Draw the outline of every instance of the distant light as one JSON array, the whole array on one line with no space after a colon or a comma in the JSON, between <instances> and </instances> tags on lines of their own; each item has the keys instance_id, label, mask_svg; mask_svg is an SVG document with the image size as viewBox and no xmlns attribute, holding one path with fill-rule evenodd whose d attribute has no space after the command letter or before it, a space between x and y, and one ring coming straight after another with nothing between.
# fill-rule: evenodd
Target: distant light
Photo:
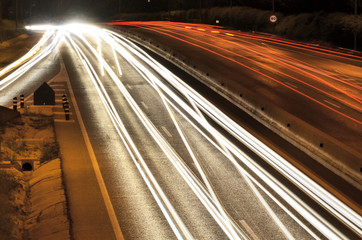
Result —
<instances>
[{"instance_id":1,"label":"distant light","mask_svg":"<svg viewBox=\"0 0 362 240\"><path fill-rule=\"evenodd\" d=\"M26 26L24 27L28 30L39 31L45 31L49 30L53 28L53 25L32 25L30 26Z\"/></svg>"},{"instance_id":2,"label":"distant light","mask_svg":"<svg viewBox=\"0 0 362 240\"><path fill-rule=\"evenodd\" d=\"M220 21L218 20L216 20L216 24L219 24Z\"/></svg>"}]
</instances>

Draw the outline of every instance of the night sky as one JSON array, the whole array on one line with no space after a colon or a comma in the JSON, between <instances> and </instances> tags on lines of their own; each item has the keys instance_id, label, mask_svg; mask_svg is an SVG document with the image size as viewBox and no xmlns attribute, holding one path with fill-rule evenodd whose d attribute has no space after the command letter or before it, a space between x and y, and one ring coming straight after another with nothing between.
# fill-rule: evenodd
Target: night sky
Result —
<instances>
[{"instance_id":1,"label":"night sky","mask_svg":"<svg viewBox=\"0 0 362 240\"><path fill-rule=\"evenodd\" d=\"M194 8L209 8L215 6L225 7L226 6L247 6L267 10L271 10L272 6L272 0L150 0L150 4L147 0L50 0L18 0L22 17L25 18L31 17L41 19L47 19L81 18L91 17L102 18L108 17L121 12L144 12L165 11L178 9L183 10ZM322 11L329 12L340 11L353 14L354 10L354 4L355 0L275 0L275 7L276 11L288 14L293 14L303 12L313 12ZM15 12L15 0L0 0L0 9L1 13L0 18L14 18ZM358 0L359 4L359 14L362 4L362 0Z\"/></svg>"}]
</instances>

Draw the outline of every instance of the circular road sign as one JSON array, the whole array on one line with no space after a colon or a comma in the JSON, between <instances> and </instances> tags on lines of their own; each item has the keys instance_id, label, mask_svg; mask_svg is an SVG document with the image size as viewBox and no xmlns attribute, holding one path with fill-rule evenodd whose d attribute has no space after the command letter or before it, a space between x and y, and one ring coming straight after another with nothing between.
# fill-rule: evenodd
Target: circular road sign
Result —
<instances>
[{"instance_id":1,"label":"circular road sign","mask_svg":"<svg viewBox=\"0 0 362 240\"><path fill-rule=\"evenodd\" d=\"M277 22L277 16L273 14L273 15L270 16L269 19L271 23L273 23Z\"/></svg>"}]
</instances>

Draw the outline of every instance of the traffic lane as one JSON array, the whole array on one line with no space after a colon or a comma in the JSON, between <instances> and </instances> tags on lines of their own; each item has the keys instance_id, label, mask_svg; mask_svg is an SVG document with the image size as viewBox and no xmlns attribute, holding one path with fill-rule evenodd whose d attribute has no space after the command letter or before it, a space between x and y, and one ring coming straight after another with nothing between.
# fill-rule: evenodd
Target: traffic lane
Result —
<instances>
[{"instance_id":1,"label":"traffic lane","mask_svg":"<svg viewBox=\"0 0 362 240\"><path fill-rule=\"evenodd\" d=\"M187 139L192 147L214 190L223 207L236 223L252 238L256 236L260 239L280 239L287 238L291 235L296 236L300 239L307 239L312 237L272 200L269 196L265 195L261 189L251 182L249 177L245 174L240 173L235 166L235 165L210 143L209 143L185 120L178 116L182 128L187 134ZM265 187L268 188L266 184L250 170L247 166L243 164L242 160L237 161L245 170ZM193 162L189 160L188 165L196 173L197 169ZM254 159L258 157L246 150L245 152ZM294 211L287 203L284 203L289 210ZM305 223L316 232L319 232L309 224ZM276 198L283 202L281 198L275 195ZM246 147L241 147L243 152Z\"/></svg>"},{"instance_id":2,"label":"traffic lane","mask_svg":"<svg viewBox=\"0 0 362 240\"><path fill-rule=\"evenodd\" d=\"M252 67L248 70L262 69L277 73L283 77L292 80L298 84L300 83L311 87L315 90L323 93L331 97L335 97L328 93L331 87L337 100L344 102L351 107L355 107L360 110L361 108L361 103L358 99L360 90L357 86L350 86L346 79L339 79L327 72L315 69L309 64L300 61L296 58L287 57L288 50L284 52L268 47L264 47L264 43L260 44L252 43L250 40L246 41L236 37L230 37L226 36L218 37L214 34L207 34L203 32L199 33L198 30L194 30L186 29L190 32L182 32L185 28L180 31L174 30L164 30L164 27L145 28L152 31L159 31L160 34L170 34L178 38L185 36L181 40L190 41L190 44L196 44L206 46L207 51L214 49L215 52L224 52L223 56L233 61L234 59L241 63L248 64L240 67ZM358 73L356 66L354 70L350 68L351 73ZM358 76L354 79L359 79ZM260 74L264 74L262 71ZM345 90L347 87L348 91ZM341 87L336 87L336 85Z\"/></svg>"},{"instance_id":3,"label":"traffic lane","mask_svg":"<svg viewBox=\"0 0 362 240\"><path fill-rule=\"evenodd\" d=\"M72 48L67 48L67 54L63 54L74 93L76 97L85 126L97 159L114 209L123 234L126 239L172 239L174 235L152 196L150 192L121 141L99 97L97 92L74 52Z\"/></svg>"},{"instance_id":4,"label":"traffic lane","mask_svg":"<svg viewBox=\"0 0 362 240\"><path fill-rule=\"evenodd\" d=\"M275 229L275 224L263 210L263 207L259 205L251 207L255 202L259 202L255 199L249 200L253 198L253 194L249 191L247 195L245 189L248 188L242 180L239 174L236 174L237 178L232 178L230 173L235 172L236 169L230 164L228 169L220 168L221 165L230 163L227 159L209 146L205 147L203 145L208 145L202 137L196 138L197 135L195 131L188 133L192 128L189 127L186 138L195 138L190 145L196 150L198 156L203 155L203 158L208 160L205 163L205 167L209 169L209 163L215 163L214 170L210 169L210 173L218 172L213 177L218 184L217 190L224 190L224 194L220 196L224 198L225 205L230 212L234 215L237 222L240 226L240 220L244 223L251 221L256 224L262 224L265 228L263 233L259 233L257 234L267 236L273 232L277 240L281 235L279 228ZM138 99L141 95L143 98L138 102L143 103L153 103L151 106L142 104L147 111L147 112L153 123L157 122L157 117L165 115L158 111L161 109L154 106L155 100L147 98L151 94L140 94L138 88L142 88L140 83L132 85L132 83L125 82L132 95L137 95ZM163 120L163 124L159 130L161 133L164 129L164 136L171 139L179 134L174 129L173 123L169 127ZM289 218L285 214L282 218L289 224L289 229L293 229L294 236L309 236L296 224L292 224L293 221L285 220ZM197 172L193 163L188 157L182 158L187 162L190 168ZM255 213L254 219L249 219L250 209L254 209ZM151 116L150 109L155 108L155 112L156 120ZM239 190L243 190L243 194L238 193L236 192ZM189 154L182 154L180 151L180 156L186 156ZM197 151L200 148L204 148L203 151ZM229 185L229 188L225 189L225 185ZM238 189L237 191L231 190L232 188ZM181 144L182 150L185 147ZM250 197L245 199L245 195ZM275 204L273 208L278 208ZM262 221L267 219L266 223ZM240 215L239 211L243 214L244 215ZM181 117L177 119L180 121ZM259 218L256 221L255 218ZM241 209L239 208L241 204Z\"/></svg>"},{"instance_id":5,"label":"traffic lane","mask_svg":"<svg viewBox=\"0 0 362 240\"><path fill-rule=\"evenodd\" d=\"M252 192L245 190L249 187L240 179L240 175L234 174L236 178L232 178L230 171L235 172L235 168L229 164L227 159L214 149L201 137L194 137L198 134L194 131L190 133L190 126L187 131L183 128L188 139L190 140L189 136L195 138L191 143L198 155L206 159L205 163L205 167L208 171L210 177L214 178L218 185L214 184L215 189L230 214L231 212L238 225L241 225L240 221L254 229L256 226L263 225L263 229L258 228L255 231L258 236L263 236L263 238L279 239L283 235L278 226L268 215L255 198ZM179 135L173 124L168 121L163 116L167 116L167 113L163 113L159 110L164 106L157 106L154 99L150 98L150 92L140 90L146 87L139 84L135 85L131 83L127 83L130 91L133 96L137 96L136 99L145 110L152 121L158 127L160 131L194 172L197 173L195 166L189 157L184 145L177 135ZM220 239L223 235L213 233L208 237L202 233L203 239ZM301 231L299 227L294 225L292 229L297 232L296 236L307 235ZM188 204L194 205L195 203L192 198L188 197ZM205 216L199 216L195 218L205 221ZM229 165L225 170L221 165ZM221 189L225 190L220 196L219 192ZM214 163L214 167L210 167L210 162ZM229 186L226 191L225 184ZM180 181L174 180L175 184ZM210 175L215 172L217 175ZM184 120L182 124L187 124ZM177 201L178 204L182 202ZM177 119L181 122L180 118ZM163 172L161 169L159 172Z\"/></svg>"},{"instance_id":6,"label":"traffic lane","mask_svg":"<svg viewBox=\"0 0 362 240\"><path fill-rule=\"evenodd\" d=\"M193 63L197 63L196 68L202 70L211 77L219 80L219 84L233 91L240 91L236 94L248 95L258 99L266 99L262 101L274 104L276 100L280 100L275 105L279 104L298 117L304 120L305 117L308 117L307 122L329 135L337 139L346 136L345 143L355 147L360 140L359 134L361 129L351 121L343 119L344 117L332 111L327 110L326 114L320 114L321 109L326 108L317 104L309 104L307 109L305 106L308 101L305 97L296 95L290 91L285 91L285 86L279 87L280 91L276 95L273 91L274 83L267 79L261 81L258 74L251 74L250 71L241 70L239 66L233 62L228 62L221 59L214 55L191 46L185 43L178 41L166 36L161 36L156 33L141 29L132 29L132 31L139 32L148 36L156 42L159 42L189 57ZM335 136L336 126L329 123L336 120L343 123L342 133ZM299 101L295 104L290 104L290 101L295 101L296 98ZM323 104L334 109L336 106L330 106L323 101ZM341 125L337 125L339 130ZM357 119L360 119L357 113ZM287 95L286 97L281 97Z\"/></svg>"},{"instance_id":7,"label":"traffic lane","mask_svg":"<svg viewBox=\"0 0 362 240\"><path fill-rule=\"evenodd\" d=\"M221 39L228 39L232 41L239 41L256 46L266 46L271 45L275 48L287 50L287 52L297 52L301 50L302 54L310 55L308 57L322 58L323 60L328 59L345 62L349 65L353 65L361 67L362 57L360 54L343 51L321 46L317 44L305 43L281 38L266 34L257 34L226 29L227 28L204 24L176 23L178 22L162 22L137 22L123 23L120 25L141 26L156 27L162 29L167 29L182 32L190 32L192 31L206 34L210 37L210 34L217 36ZM117 24L110 24L112 25L118 25Z\"/></svg>"},{"instance_id":8,"label":"traffic lane","mask_svg":"<svg viewBox=\"0 0 362 240\"><path fill-rule=\"evenodd\" d=\"M140 94L138 89L137 91L137 88L144 88L146 84L142 84L139 79L138 81L137 79L136 83L132 83L132 81L128 83L126 78L122 77L123 78L122 80L130 91L135 93L135 95L140 96L150 96L150 94L148 93ZM170 138L174 138L178 135L177 132L173 131L174 127L172 124L169 126L164 123L168 121L166 121L161 119L162 124L159 130L160 132L164 132L165 136L166 137ZM155 104L155 99L141 99L141 105L147 109L153 108ZM156 107L156 114L156 118L160 116L167 116L167 113L163 113L159 111L162 109L162 104L160 107ZM130 69L125 69L125 72L130 73ZM148 106L144 103L152 103L152 105ZM277 230L276 228L269 232L276 232ZM218 235L214 234L213 234L209 237L214 237ZM125 68L124 64L122 64L123 69ZM181 147L184 148L184 147L181 143ZM181 153L179 149L178 147L178 152ZM201 235L206 236L204 232L203 234ZM123 116L126 114L120 114ZM265 216L264 218L261 219L265 219ZM112 87L109 88L112 89ZM124 108L123 106L122 109ZM134 122L136 121L131 121ZM180 202L179 200L178 203Z\"/></svg>"},{"instance_id":9,"label":"traffic lane","mask_svg":"<svg viewBox=\"0 0 362 240\"><path fill-rule=\"evenodd\" d=\"M22 94L26 97L30 96L40 85L51 80L55 76L59 73L60 69L60 64L58 56L59 55L58 51L53 51L52 53L32 67L30 71L25 72L22 76L3 90L0 94L0 105L5 106L12 106L13 97L17 97L19 102L20 95Z\"/></svg>"},{"instance_id":10,"label":"traffic lane","mask_svg":"<svg viewBox=\"0 0 362 240\"><path fill-rule=\"evenodd\" d=\"M149 52L150 55L173 72L175 74L189 84L194 89L211 102L220 109L238 124L266 144L284 158L290 162L324 187L333 193L344 202L351 206L356 212L361 210L360 204L362 201L362 195L357 193L361 191L340 177L291 144L258 122L248 114L242 111L236 106L217 94L194 78L163 58L153 53ZM271 168L266 162L259 159L258 164L262 166L266 169ZM236 146L242 147L240 144ZM244 151L248 151L245 147Z\"/></svg>"},{"instance_id":11,"label":"traffic lane","mask_svg":"<svg viewBox=\"0 0 362 240\"><path fill-rule=\"evenodd\" d=\"M152 144L152 140L146 135L139 138L136 142L139 146L143 146L139 150L144 154L149 161L154 161L159 164L161 164L161 166L150 167L152 172L166 173L166 176L162 176L156 175L156 178L165 178L160 180L162 186L166 188L167 192L172 192L171 201L175 203L176 210L179 210L179 215L187 215L187 220L186 224L190 226L190 230L197 236L203 237L211 239L217 235L216 239L222 239L223 233L212 218L206 217L208 214L206 210L198 203L196 197L191 193L188 194L184 192L190 192L189 187L184 184L180 186L174 187L174 182L182 183L182 179L174 180L178 175L171 171L173 168L168 161L161 161L165 159L160 151L161 150L152 150L156 144ZM133 137L134 141L137 135L142 133L142 128L134 117L132 113L128 113L126 106L120 105L122 101L119 97L119 92L112 81L107 81L104 78L106 87L110 92L115 91L115 93L111 93L111 96L117 96L112 99L120 99L116 101L117 108L121 114L122 118L126 118L130 114L130 123L126 123L127 128ZM151 221L156 221L162 219L164 224L166 219L158 217L151 217L146 225L150 223L153 227L158 224L152 224ZM140 206L151 209L155 209L155 201L150 201L154 203L154 205L150 207L144 205L144 203L140 203ZM200 227L200 225L207 225L210 220L212 227ZM102 173L104 172L103 159L100 165ZM111 182L113 187L115 182L117 179L113 176ZM189 202L190 200L196 203L190 206ZM152 199L152 196L141 197L143 198ZM106 185L109 175L108 174L105 178ZM107 156L101 156L106 160L107 160ZM202 211L202 213L197 215L198 211ZM105 164L113 164L106 162L104 161ZM174 200L177 197L182 199ZM148 230L143 232L153 232ZM98 145L95 150L97 152ZM115 156L119 156L119 154L115 154ZM219 233L215 233L215 231L219 231ZM137 215L142 216L142 213ZM105 167L109 169L108 165ZM203 219L201 222L199 218ZM140 226L137 228L144 228ZM90 128L89 131L93 131Z\"/></svg>"},{"instance_id":12,"label":"traffic lane","mask_svg":"<svg viewBox=\"0 0 362 240\"><path fill-rule=\"evenodd\" d=\"M7 65L20 58L24 55L41 39L42 35L43 34L37 33L33 33L27 32L26 34L27 36L23 35L9 40L9 45L7 44L2 45L4 46L0 46L1 55L0 58L0 68L6 67Z\"/></svg>"},{"instance_id":13,"label":"traffic lane","mask_svg":"<svg viewBox=\"0 0 362 240\"><path fill-rule=\"evenodd\" d=\"M124 121L128 130L152 172L180 216L195 238L206 239L225 239L225 235L223 232L180 175L175 168L150 136L148 132L145 132L143 125L139 123L139 120L129 108L121 103L122 98L116 87L110 87L109 89L112 94L120 99L116 101L117 109L119 109L120 115ZM120 59L121 66L125 74L120 78L130 92L141 108L145 109L148 117L153 116L152 123L159 128L157 129L166 139L171 140L176 151L184 157L186 150L177 134L165 108L158 95L152 88L124 59ZM112 84L107 81L106 85Z\"/></svg>"},{"instance_id":14,"label":"traffic lane","mask_svg":"<svg viewBox=\"0 0 362 240\"><path fill-rule=\"evenodd\" d=\"M270 48L266 48L259 44L253 44L248 41L242 41L242 39L235 37L228 39L222 37L218 37L214 34L207 34L204 32L198 32L198 30L188 30L192 32L181 32L174 30L170 31L163 28L158 28L152 27L147 29L152 31L156 31L162 34L170 34L182 41L187 41L191 44L195 44L208 51L218 52L222 54L227 60L234 61L239 64L241 68L246 68L252 71L256 70L262 77L263 75L272 76L271 73L278 73L280 77L288 79L296 84L301 84L312 88L311 89L324 94L359 110L362 110L361 102L358 100L360 91L349 87L347 92L340 88L335 87L333 81L339 83L339 79L331 78L323 79L326 77L323 72L319 71L319 74L309 72L304 70L304 67L311 71L311 67L308 67L303 63L296 59L285 57L285 54L276 53L276 51L270 51ZM268 78L278 84L281 84L278 79ZM333 95L329 94L330 89L334 91ZM320 73L324 76L319 76ZM348 87L347 84L344 88Z\"/></svg>"}]
</instances>

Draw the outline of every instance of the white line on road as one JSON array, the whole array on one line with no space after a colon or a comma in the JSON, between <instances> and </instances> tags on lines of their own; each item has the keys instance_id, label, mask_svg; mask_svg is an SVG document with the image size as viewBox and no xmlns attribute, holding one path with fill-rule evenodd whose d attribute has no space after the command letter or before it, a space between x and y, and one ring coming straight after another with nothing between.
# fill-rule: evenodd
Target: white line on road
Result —
<instances>
[{"instance_id":1,"label":"white line on road","mask_svg":"<svg viewBox=\"0 0 362 240\"><path fill-rule=\"evenodd\" d=\"M161 127L164 132L170 137L172 137L172 134L166 129L167 128L163 126Z\"/></svg>"},{"instance_id":2,"label":"white line on road","mask_svg":"<svg viewBox=\"0 0 362 240\"><path fill-rule=\"evenodd\" d=\"M50 87L55 88L53 87L58 88L63 88L66 86L63 84L49 84Z\"/></svg>"},{"instance_id":3,"label":"white line on road","mask_svg":"<svg viewBox=\"0 0 362 240\"><path fill-rule=\"evenodd\" d=\"M288 82L283 82L286 84L296 89L299 88L297 86L293 84Z\"/></svg>"},{"instance_id":4,"label":"white line on road","mask_svg":"<svg viewBox=\"0 0 362 240\"><path fill-rule=\"evenodd\" d=\"M148 109L148 107L142 100L141 103L145 109Z\"/></svg>"},{"instance_id":5,"label":"white line on road","mask_svg":"<svg viewBox=\"0 0 362 240\"><path fill-rule=\"evenodd\" d=\"M322 100L325 102L335 107L340 108L342 108L340 106L331 102L327 100Z\"/></svg>"},{"instance_id":6,"label":"white line on road","mask_svg":"<svg viewBox=\"0 0 362 240\"><path fill-rule=\"evenodd\" d=\"M65 92L64 86L65 87L64 85L63 88L55 89L53 89L55 93L56 92Z\"/></svg>"},{"instance_id":7,"label":"white line on road","mask_svg":"<svg viewBox=\"0 0 362 240\"><path fill-rule=\"evenodd\" d=\"M54 115L64 115L65 114L64 111L62 112L53 112ZM69 115L72 115L72 112L69 112Z\"/></svg>"},{"instance_id":8,"label":"white line on road","mask_svg":"<svg viewBox=\"0 0 362 240\"><path fill-rule=\"evenodd\" d=\"M54 119L54 122L71 123L74 123L76 121L74 120L57 119Z\"/></svg>"},{"instance_id":9,"label":"white line on road","mask_svg":"<svg viewBox=\"0 0 362 240\"><path fill-rule=\"evenodd\" d=\"M75 96L69 79L67 79L70 95L74 108L81 130L84 139L86 144L93 167L105 204L115 235L117 240L123 240L124 238L118 221L112 204L103 178L93 149L83 121L81 116ZM63 71L66 71L65 67Z\"/></svg>"},{"instance_id":10,"label":"white line on road","mask_svg":"<svg viewBox=\"0 0 362 240\"><path fill-rule=\"evenodd\" d=\"M254 240L259 240L258 236L254 233L254 232L246 222L245 220L239 220L241 224L252 238Z\"/></svg>"}]
</instances>

